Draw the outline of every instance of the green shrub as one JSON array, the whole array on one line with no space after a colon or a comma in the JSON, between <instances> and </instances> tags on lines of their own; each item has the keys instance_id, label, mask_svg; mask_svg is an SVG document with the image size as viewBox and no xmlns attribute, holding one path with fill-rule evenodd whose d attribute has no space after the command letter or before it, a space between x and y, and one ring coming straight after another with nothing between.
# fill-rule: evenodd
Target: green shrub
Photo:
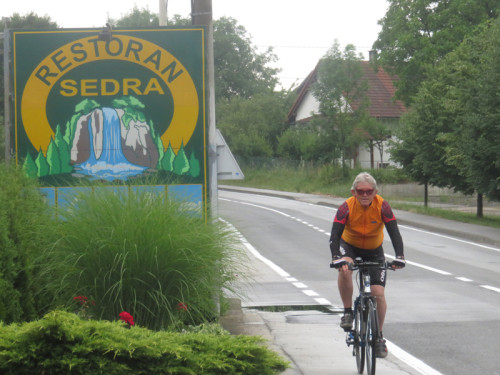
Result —
<instances>
[{"instance_id":1,"label":"green shrub","mask_svg":"<svg viewBox=\"0 0 500 375\"><path fill-rule=\"evenodd\" d=\"M130 312L140 325L159 330L179 322L186 324L197 324L214 319L217 315L217 304L223 288L230 288L230 282L238 272L238 264L242 256L235 246L237 242L228 230L214 223L206 223L190 205L168 200L163 196L142 191L121 194L112 189L97 189L95 193L82 194L64 211L60 212L60 239L54 249L46 253L47 264L45 278L39 281L50 290L49 294L59 296L51 303L54 308L60 305L77 307L73 300L74 296L85 296L94 303L86 305L85 314L100 319L114 320L124 310Z\"/></svg>"},{"instance_id":2,"label":"green shrub","mask_svg":"<svg viewBox=\"0 0 500 375\"><path fill-rule=\"evenodd\" d=\"M54 374L80 374L84 375L103 374L109 375L116 374L191 374L195 375L228 374L262 375L279 373L285 369L287 365L279 356L262 344L262 339L254 336L232 336L224 330L199 331L195 333L157 332L138 327L127 329L124 323L88 320L83 320L71 313L55 311L48 314L41 320L20 325L0 326L0 373L7 375Z\"/></svg>"},{"instance_id":3,"label":"green shrub","mask_svg":"<svg viewBox=\"0 0 500 375\"><path fill-rule=\"evenodd\" d=\"M52 241L51 230L53 222L51 212L39 193L38 187L35 181L28 179L21 170L14 165L1 163L0 168L0 302L0 320L7 323L24 321L37 318L44 303L42 296L39 299L39 285L32 280L37 271L35 259L42 250Z\"/></svg>"}]
</instances>

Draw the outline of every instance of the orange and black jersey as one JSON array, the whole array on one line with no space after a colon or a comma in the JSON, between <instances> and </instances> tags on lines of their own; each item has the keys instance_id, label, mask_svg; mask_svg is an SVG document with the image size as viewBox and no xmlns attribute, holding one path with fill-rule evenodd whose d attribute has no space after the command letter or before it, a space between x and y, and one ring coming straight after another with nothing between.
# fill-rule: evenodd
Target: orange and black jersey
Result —
<instances>
[{"instance_id":1,"label":"orange and black jersey","mask_svg":"<svg viewBox=\"0 0 500 375\"><path fill-rule=\"evenodd\" d=\"M385 225L391 239L396 255L397 256L403 256L404 251L403 246L403 242L398 228L396 219L388 202L384 200L381 196L376 195L368 208L361 206L356 198L352 197L348 199L340 206L334 219L330 239L330 246L332 257L340 257L340 240L342 238L347 243L359 249L372 250L379 248L382 244L384 236L383 231Z\"/></svg>"}]
</instances>

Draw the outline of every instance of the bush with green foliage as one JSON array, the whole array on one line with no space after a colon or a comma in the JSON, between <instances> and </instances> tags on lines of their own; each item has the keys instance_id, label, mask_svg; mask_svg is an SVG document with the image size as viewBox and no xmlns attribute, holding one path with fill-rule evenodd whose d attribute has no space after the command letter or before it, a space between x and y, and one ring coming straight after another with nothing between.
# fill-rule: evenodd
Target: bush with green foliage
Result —
<instances>
[{"instance_id":1,"label":"bush with green foliage","mask_svg":"<svg viewBox=\"0 0 500 375\"><path fill-rule=\"evenodd\" d=\"M39 280L56 299L51 304L51 308L74 305L73 297L83 295L96 303L89 307L88 314L94 318L112 320L123 310L130 312L140 325L156 330L164 329L173 324L197 324L213 319L217 314L217 304L223 288L230 288L230 283L239 271L238 262L242 262L242 256L230 231L216 223L206 223L196 208L189 204L166 199L165 195L134 189L123 193L111 188L94 188L94 192L81 193L65 210L58 211L60 219L58 231L60 238L56 246L45 253L46 264L45 273Z\"/></svg>"},{"instance_id":2,"label":"bush with green foliage","mask_svg":"<svg viewBox=\"0 0 500 375\"><path fill-rule=\"evenodd\" d=\"M37 318L44 303L44 296L39 295L40 285L33 280L38 271L35 260L42 251L53 241L50 229L53 222L52 212L43 200L39 192L36 182L26 177L21 169L12 164L1 163L0 168L0 302L0 320L7 323L24 321Z\"/></svg>"},{"instance_id":3,"label":"bush with green foliage","mask_svg":"<svg viewBox=\"0 0 500 375\"><path fill-rule=\"evenodd\" d=\"M135 326L129 329L124 323L81 319L77 315L60 311L55 311L46 315L43 319L25 324L0 325L0 373L7 375L12 374L80 374L84 375L103 374L176 374L211 375L234 374L257 375L276 374L286 369L287 365L276 353L271 351L262 343L262 339L254 336L233 336L221 329L202 329L195 332L156 332Z\"/></svg>"}]
</instances>

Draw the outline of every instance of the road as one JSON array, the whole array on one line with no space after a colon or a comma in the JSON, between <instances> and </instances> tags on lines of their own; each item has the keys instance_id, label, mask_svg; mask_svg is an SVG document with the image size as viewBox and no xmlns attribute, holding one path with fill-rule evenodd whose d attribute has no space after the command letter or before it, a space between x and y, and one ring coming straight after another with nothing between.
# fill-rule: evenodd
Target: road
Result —
<instances>
[{"instance_id":1,"label":"road","mask_svg":"<svg viewBox=\"0 0 500 375\"><path fill-rule=\"evenodd\" d=\"M390 273L386 293L389 307L383 332L387 339L444 375L500 374L500 357L497 353L500 347L497 337L500 330L500 250L490 245L483 245L406 225L399 225L404 241L408 266L403 270ZM250 244L274 264L287 272L296 282L307 286L310 294L285 293L278 284L252 295L254 305L295 305L320 304L327 301L336 308L341 305L337 290L335 272L328 268L330 257L328 241L332 220L337 210L331 207L276 197L219 190L219 216L234 225ZM390 240L386 240L384 247L388 256L394 256Z\"/></svg>"}]
</instances>

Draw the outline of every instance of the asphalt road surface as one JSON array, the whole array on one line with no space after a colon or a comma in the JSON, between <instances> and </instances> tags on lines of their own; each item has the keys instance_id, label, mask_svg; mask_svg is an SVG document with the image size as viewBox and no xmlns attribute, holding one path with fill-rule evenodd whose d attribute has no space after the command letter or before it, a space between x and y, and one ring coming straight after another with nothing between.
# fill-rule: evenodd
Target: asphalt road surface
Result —
<instances>
[{"instance_id":1,"label":"asphalt road surface","mask_svg":"<svg viewBox=\"0 0 500 375\"><path fill-rule=\"evenodd\" d=\"M386 291L388 306L384 334L387 339L444 375L500 374L499 336L500 328L500 249L406 225L399 225L405 246L405 254L408 264L405 269L389 273ZM336 273L327 266L331 258L328 243L331 226L336 210L331 207L276 197L219 190L218 215L232 224L265 257L317 293L316 301L327 300L335 307L341 306L336 283ZM255 296L255 305L298 305L305 302L280 292L279 288L271 288L259 296ZM389 256L395 256L388 235L384 244L385 253Z\"/></svg>"}]
</instances>

